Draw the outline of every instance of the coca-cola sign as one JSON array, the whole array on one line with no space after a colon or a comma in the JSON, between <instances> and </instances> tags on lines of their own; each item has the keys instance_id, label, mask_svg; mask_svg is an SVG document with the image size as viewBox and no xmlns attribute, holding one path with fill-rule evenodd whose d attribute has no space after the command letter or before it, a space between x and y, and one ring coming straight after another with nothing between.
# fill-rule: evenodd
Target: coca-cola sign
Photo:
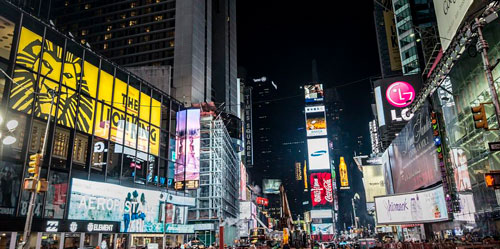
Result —
<instances>
[{"instance_id":1,"label":"coca-cola sign","mask_svg":"<svg viewBox=\"0 0 500 249\"><path fill-rule=\"evenodd\" d=\"M332 180L331 173L313 173L310 175L311 193L311 198L313 207L319 205L327 205L325 204L332 205L333 203L333 195Z\"/></svg>"}]
</instances>

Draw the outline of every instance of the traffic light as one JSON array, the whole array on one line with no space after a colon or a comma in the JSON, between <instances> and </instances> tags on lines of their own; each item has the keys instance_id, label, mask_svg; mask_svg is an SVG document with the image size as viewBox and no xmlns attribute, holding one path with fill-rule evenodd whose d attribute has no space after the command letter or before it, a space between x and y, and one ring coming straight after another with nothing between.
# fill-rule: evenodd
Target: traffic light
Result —
<instances>
[{"instance_id":1,"label":"traffic light","mask_svg":"<svg viewBox=\"0 0 500 249\"><path fill-rule=\"evenodd\" d=\"M485 180L486 186L491 188L498 189L500 188L500 171L491 171L487 173L485 173Z\"/></svg>"},{"instance_id":2,"label":"traffic light","mask_svg":"<svg viewBox=\"0 0 500 249\"><path fill-rule=\"evenodd\" d=\"M38 179L39 171L40 169L41 153L35 153L37 154L30 155L30 157L28 172L33 179Z\"/></svg>"},{"instance_id":3,"label":"traffic light","mask_svg":"<svg viewBox=\"0 0 500 249\"><path fill-rule=\"evenodd\" d=\"M482 103L478 106L471 107L471 110L473 114L473 118L475 123L475 128L478 129L482 128L486 130L488 130L488 124L486 115L485 110L484 104Z\"/></svg>"}]
</instances>

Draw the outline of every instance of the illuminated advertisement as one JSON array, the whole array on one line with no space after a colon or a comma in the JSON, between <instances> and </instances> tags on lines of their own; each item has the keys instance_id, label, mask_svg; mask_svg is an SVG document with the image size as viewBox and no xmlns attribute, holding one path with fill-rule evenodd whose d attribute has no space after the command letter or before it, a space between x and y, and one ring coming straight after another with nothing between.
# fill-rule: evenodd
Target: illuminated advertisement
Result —
<instances>
[{"instance_id":1,"label":"illuminated advertisement","mask_svg":"<svg viewBox=\"0 0 500 249\"><path fill-rule=\"evenodd\" d=\"M196 200L191 197L175 196L164 192L133 188L107 183L90 181L73 178L69 207L68 219L100 221L111 221L120 222L120 232L135 232L154 233L163 232L163 223L178 224L182 225L186 222L187 212L187 206L194 206Z\"/></svg>"},{"instance_id":2,"label":"illuminated advertisement","mask_svg":"<svg viewBox=\"0 0 500 249\"><path fill-rule=\"evenodd\" d=\"M307 107L305 108L306 120L306 132L308 137L319 136L323 136L327 135L327 129L325 113L325 107L323 106L313 106L311 107Z\"/></svg>"},{"instance_id":3,"label":"illuminated advertisement","mask_svg":"<svg viewBox=\"0 0 500 249\"><path fill-rule=\"evenodd\" d=\"M459 193L460 212L456 213L454 213L454 220L457 221L463 221L469 223L475 223L475 219L474 215L476 212L474 201L472 192L471 194L467 193L467 194L463 193Z\"/></svg>"},{"instance_id":4,"label":"illuminated advertisement","mask_svg":"<svg viewBox=\"0 0 500 249\"><path fill-rule=\"evenodd\" d=\"M415 99L416 95L420 90L422 85L422 78L420 74L416 74L414 75L401 76L379 79L374 82L374 91L378 125L379 127L378 131L380 135L380 142L382 147L387 147L405 125L413 116L413 114L409 113L409 108Z\"/></svg>"},{"instance_id":5,"label":"illuminated advertisement","mask_svg":"<svg viewBox=\"0 0 500 249\"><path fill-rule=\"evenodd\" d=\"M175 189L196 189L199 185L199 177L200 169L199 171L200 149L200 109L190 109L177 112L176 143L176 166L174 179L175 181Z\"/></svg>"},{"instance_id":6,"label":"illuminated advertisement","mask_svg":"<svg viewBox=\"0 0 500 249\"><path fill-rule=\"evenodd\" d=\"M467 158L466 153L462 148L452 148L450 151L450 158L451 158L454 175L455 182L457 191L464 191L471 190L471 182L468 170Z\"/></svg>"},{"instance_id":7,"label":"illuminated advertisement","mask_svg":"<svg viewBox=\"0 0 500 249\"><path fill-rule=\"evenodd\" d=\"M59 125L74 128L84 133L91 134L137 150L155 155L159 155L159 132L161 113L160 102L125 82L127 80L113 77L114 73L101 70L96 66L72 53L64 50L62 45L47 39L43 40L41 36L22 26L16 61L16 67L13 78L16 83L11 90L9 104L12 109L29 114L34 114L37 118L47 119L53 97L55 104L51 114L55 116ZM49 89L59 92L58 96L51 95ZM35 90L40 93L35 96ZM39 72L40 78L36 78Z\"/></svg>"},{"instance_id":8,"label":"illuminated advertisement","mask_svg":"<svg viewBox=\"0 0 500 249\"><path fill-rule=\"evenodd\" d=\"M333 224L331 223L323 223L321 224L311 224L311 233L312 235L316 235L323 234L323 235L332 234L334 233Z\"/></svg>"},{"instance_id":9,"label":"illuminated advertisement","mask_svg":"<svg viewBox=\"0 0 500 249\"><path fill-rule=\"evenodd\" d=\"M394 194L394 190L392 176L390 157L394 155L393 149L392 145L390 145L383 154L382 157L382 163L384 174L384 180L386 188L386 193L389 194Z\"/></svg>"},{"instance_id":10,"label":"illuminated advertisement","mask_svg":"<svg viewBox=\"0 0 500 249\"><path fill-rule=\"evenodd\" d=\"M340 182L341 188L339 189L349 189L348 172L344 157L340 157L339 172Z\"/></svg>"},{"instance_id":11,"label":"illuminated advertisement","mask_svg":"<svg viewBox=\"0 0 500 249\"><path fill-rule=\"evenodd\" d=\"M256 200L257 205L267 206L266 207L269 205L269 200L266 198L261 197L257 197Z\"/></svg>"},{"instance_id":12,"label":"illuminated advertisement","mask_svg":"<svg viewBox=\"0 0 500 249\"><path fill-rule=\"evenodd\" d=\"M327 138L316 138L314 139L307 139L308 153L309 166L309 170L330 170L330 161L328 149L328 142Z\"/></svg>"},{"instance_id":13,"label":"illuminated advertisement","mask_svg":"<svg viewBox=\"0 0 500 249\"><path fill-rule=\"evenodd\" d=\"M444 193L442 185L436 188L426 190L403 194L383 196L375 197L375 204L377 220L377 224L397 224L420 223L428 223L448 220L448 215Z\"/></svg>"},{"instance_id":14,"label":"illuminated advertisement","mask_svg":"<svg viewBox=\"0 0 500 249\"><path fill-rule=\"evenodd\" d=\"M279 194L280 192L280 187L282 183L280 179L263 179L263 193L266 194Z\"/></svg>"},{"instance_id":15,"label":"illuminated advertisement","mask_svg":"<svg viewBox=\"0 0 500 249\"><path fill-rule=\"evenodd\" d=\"M332 182L331 173L311 173L310 176L311 193L312 207L319 205L333 204L333 189Z\"/></svg>"},{"instance_id":16,"label":"illuminated advertisement","mask_svg":"<svg viewBox=\"0 0 500 249\"><path fill-rule=\"evenodd\" d=\"M394 155L390 155L394 193L402 193L409 192L438 183L442 179L438 164L438 160L434 142L434 137L427 103L414 114L414 118L409 121L392 143Z\"/></svg>"},{"instance_id":17,"label":"illuminated advertisement","mask_svg":"<svg viewBox=\"0 0 500 249\"><path fill-rule=\"evenodd\" d=\"M246 169L243 163L244 162L240 162L240 177L239 196L239 200L244 201L246 201L247 180L247 174Z\"/></svg>"},{"instance_id":18,"label":"illuminated advertisement","mask_svg":"<svg viewBox=\"0 0 500 249\"><path fill-rule=\"evenodd\" d=\"M306 103L310 103L323 101L324 96L323 85L321 84L314 84L312 85L306 85L304 86L305 94L305 99Z\"/></svg>"},{"instance_id":19,"label":"illuminated advertisement","mask_svg":"<svg viewBox=\"0 0 500 249\"><path fill-rule=\"evenodd\" d=\"M382 166L378 165L371 166L362 166L363 172L363 181L365 192L366 198L366 202L374 202L374 197L379 196L386 195L386 189L384 177L383 170Z\"/></svg>"},{"instance_id":20,"label":"illuminated advertisement","mask_svg":"<svg viewBox=\"0 0 500 249\"><path fill-rule=\"evenodd\" d=\"M295 177L297 181L301 181L303 177L302 176L302 167L300 162L295 162Z\"/></svg>"},{"instance_id":21,"label":"illuminated advertisement","mask_svg":"<svg viewBox=\"0 0 500 249\"><path fill-rule=\"evenodd\" d=\"M311 210L311 218L314 219L332 218L333 217L331 209L323 209L321 210Z\"/></svg>"}]
</instances>

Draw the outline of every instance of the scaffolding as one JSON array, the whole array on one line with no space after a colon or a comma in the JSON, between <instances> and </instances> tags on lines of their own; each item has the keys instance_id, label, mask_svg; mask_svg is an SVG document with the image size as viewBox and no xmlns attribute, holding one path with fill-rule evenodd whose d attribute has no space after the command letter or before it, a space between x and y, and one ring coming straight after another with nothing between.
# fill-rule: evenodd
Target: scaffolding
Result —
<instances>
[{"instance_id":1,"label":"scaffolding","mask_svg":"<svg viewBox=\"0 0 500 249\"><path fill-rule=\"evenodd\" d=\"M197 202L196 207L190 209L190 214L188 218L191 221L205 221L218 222L225 221L230 218L234 219L238 217L239 207L238 201L239 175L239 160L235 151L232 145L232 141L222 119L218 116L209 115L203 116L202 114L200 125L201 141L200 152L200 187L196 193Z\"/></svg>"}]
</instances>

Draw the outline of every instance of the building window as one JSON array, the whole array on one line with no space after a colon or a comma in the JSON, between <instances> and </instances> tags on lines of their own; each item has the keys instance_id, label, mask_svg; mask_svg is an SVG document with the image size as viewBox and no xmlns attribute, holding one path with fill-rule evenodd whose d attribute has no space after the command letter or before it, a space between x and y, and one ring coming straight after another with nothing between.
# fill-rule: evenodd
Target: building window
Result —
<instances>
[{"instance_id":1,"label":"building window","mask_svg":"<svg viewBox=\"0 0 500 249\"><path fill-rule=\"evenodd\" d=\"M112 30L112 25L107 26L107 29L105 30L109 31Z\"/></svg>"},{"instance_id":2,"label":"building window","mask_svg":"<svg viewBox=\"0 0 500 249\"><path fill-rule=\"evenodd\" d=\"M110 33L104 35L104 40L107 40L112 38L112 34Z\"/></svg>"},{"instance_id":3,"label":"building window","mask_svg":"<svg viewBox=\"0 0 500 249\"><path fill-rule=\"evenodd\" d=\"M70 131L59 127L57 127L54 135L54 140L52 152L53 156L58 158L65 159L67 158L68 149L70 140Z\"/></svg>"},{"instance_id":4,"label":"building window","mask_svg":"<svg viewBox=\"0 0 500 249\"><path fill-rule=\"evenodd\" d=\"M130 16L133 17L137 16L136 15L136 13L137 12L134 11L130 12Z\"/></svg>"},{"instance_id":5,"label":"building window","mask_svg":"<svg viewBox=\"0 0 500 249\"><path fill-rule=\"evenodd\" d=\"M163 16L162 15L158 15L154 17L155 21L159 21L163 20Z\"/></svg>"},{"instance_id":6,"label":"building window","mask_svg":"<svg viewBox=\"0 0 500 249\"><path fill-rule=\"evenodd\" d=\"M47 218L63 218L64 210L66 206L66 202L68 182L68 174L66 173L51 171L49 182L50 182L47 194L46 195L45 214L43 215Z\"/></svg>"},{"instance_id":7,"label":"building window","mask_svg":"<svg viewBox=\"0 0 500 249\"><path fill-rule=\"evenodd\" d=\"M83 36L87 35L88 31L86 29L82 29L84 30L81 30L81 35Z\"/></svg>"},{"instance_id":8,"label":"building window","mask_svg":"<svg viewBox=\"0 0 500 249\"><path fill-rule=\"evenodd\" d=\"M44 139L44 133L46 125L46 124L41 122L37 120L36 119L33 123L31 140L29 150L30 152L35 153L39 151L42 147L42 146Z\"/></svg>"},{"instance_id":9,"label":"building window","mask_svg":"<svg viewBox=\"0 0 500 249\"><path fill-rule=\"evenodd\" d=\"M129 22L129 26L132 26L137 24L137 21L136 20L132 20L130 21Z\"/></svg>"},{"instance_id":10,"label":"building window","mask_svg":"<svg viewBox=\"0 0 500 249\"><path fill-rule=\"evenodd\" d=\"M74 141L73 161L73 162L78 164L85 165L87 153L88 145L88 137L84 135L78 134L77 134Z\"/></svg>"},{"instance_id":11,"label":"building window","mask_svg":"<svg viewBox=\"0 0 500 249\"><path fill-rule=\"evenodd\" d=\"M128 43L129 45L133 43L133 39L131 37L129 40L128 38Z\"/></svg>"},{"instance_id":12,"label":"building window","mask_svg":"<svg viewBox=\"0 0 500 249\"><path fill-rule=\"evenodd\" d=\"M130 5L131 9L132 8L136 7L137 4L134 2L133 1Z\"/></svg>"},{"instance_id":13,"label":"building window","mask_svg":"<svg viewBox=\"0 0 500 249\"><path fill-rule=\"evenodd\" d=\"M89 4L85 4L84 9L85 7L85 11L86 10L90 9L91 5Z\"/></svg>"},{"instance_id":14,"label":"building window","mask_svg":"<svg viewBox=\"0 0 500 249\"><path fill-rule=\"evenodd\" d=\"M108 48L108 44L106 43L103 44L103 49L107 49Z\"/></svg>"}]
</instances>

